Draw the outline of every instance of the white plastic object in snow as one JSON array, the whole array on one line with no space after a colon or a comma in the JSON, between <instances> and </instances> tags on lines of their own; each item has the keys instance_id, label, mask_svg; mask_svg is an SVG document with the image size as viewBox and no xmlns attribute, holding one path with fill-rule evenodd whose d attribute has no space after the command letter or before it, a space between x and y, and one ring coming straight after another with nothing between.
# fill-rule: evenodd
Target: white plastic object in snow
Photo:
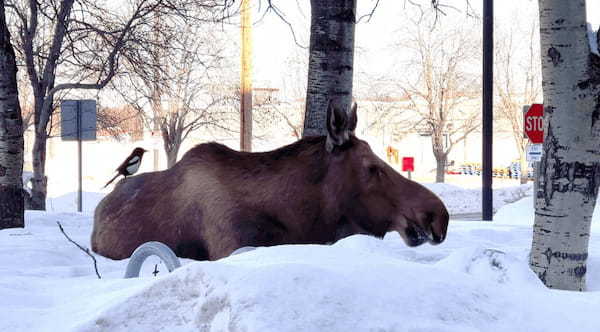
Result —
<instances>
[{"instance_id":1,"label":"white plastic object in snow","mask_svg":"<svg viewBox=\"0 0 600 332\"><path fill-rule=\"evenodd\" d=\"M250 246L246 246L237 249L230 254L230 256L236 255L239 254L246 252L251 251L256 249L256 247Z\"/></svg>"},{"instance_id":2,"label":"white plastic object in snow","mask_svg":"<svg viewBox=\"0 0 600 332\"><path fill-rule=\"evenodd\" d=\"M124 278L135 278L139 277L140 270L144 261L150 256L158 256L165 264L169 272L171 272L181 266L179 259L171 249L163 243L155 241L147 242L139 246L133 253L127 266Z\"/></svg>"}]
</instances>

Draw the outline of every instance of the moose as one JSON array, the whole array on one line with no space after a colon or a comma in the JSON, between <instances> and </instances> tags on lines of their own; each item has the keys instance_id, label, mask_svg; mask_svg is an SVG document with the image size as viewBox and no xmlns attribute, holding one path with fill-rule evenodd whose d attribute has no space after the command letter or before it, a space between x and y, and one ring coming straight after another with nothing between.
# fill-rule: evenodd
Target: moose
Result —
<instances>
[{"instance_id":1,"label":"moose","mask_svg":"<svg viewBox=\"0 0 600 332\"><path fill-rule=\"evenodd\" d=\"M427 242L437 245L445 240L449 215L442 201L425 187L404 177L375 155L366 142L357 138L354 133L357 121L356 102L349 111L330 101L327 111L327 136L309 137L272 151L259 153L238 152L216 143L199 144L190 150L172 168L162 171L146 173L122 179L96 208L91 243L94 252L112 259L127 259L139 245L149 241L159 241L170 247L177 256L199 260L215 260L228 256L238 248L290 244L327 244L353 234L367 234L382 238L388 231L397 231L408 246L417 246Z\"/></svg>"}]
</instances>

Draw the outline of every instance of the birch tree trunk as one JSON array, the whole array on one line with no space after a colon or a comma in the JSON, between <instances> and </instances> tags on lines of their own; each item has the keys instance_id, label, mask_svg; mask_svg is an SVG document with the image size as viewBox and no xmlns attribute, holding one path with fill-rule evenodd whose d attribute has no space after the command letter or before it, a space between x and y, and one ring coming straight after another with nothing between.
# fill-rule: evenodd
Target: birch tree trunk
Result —
<instances>
[{"instance_id":1,"label":"birch tree trunk","mask_svg":"<svg viewBox=\"0 0 600 332\"><path fill-rule=\"evenodd\" d=\"M23 148L22 121L18 95L16 74L17 70L15 56L5 18L4 0L0 0L0 229L19 227L24 227L24 201L22 185Z\"/></svg>"},{"instance_id":2,"label":"birch tree trunk","mask_svg":"<svg viewBox=\"0 0 600 332\"><path fill-rule=\"evenodd\" d=\"M323 0L311 0L311 27L308 80L303 137L312 136L323 136L327 134L326 127L326 116L328 101L334 97L342 109L350 109L352 101L354 38L356 15L356 0L339 0L335 1Z\"/></svg>"},{"instance_id":3,"label":"birch tree trunk","mask_svg":"<svg viewBox=\"0 0 600 332\"><path fill-rule=\"evenodd\" d=\"M585 0L539 0L543 87L545 110L544 128L545 132L544 151L537 180L539 184L536 194L536 207L532 246L530 256L530 266L547 287L568 290L584 290L591 218L593 213L600 181L600 113L599 80L593 76L592 57L597 57L591 53L586 33L586 13Z\"/></svg>"}]
</instances>

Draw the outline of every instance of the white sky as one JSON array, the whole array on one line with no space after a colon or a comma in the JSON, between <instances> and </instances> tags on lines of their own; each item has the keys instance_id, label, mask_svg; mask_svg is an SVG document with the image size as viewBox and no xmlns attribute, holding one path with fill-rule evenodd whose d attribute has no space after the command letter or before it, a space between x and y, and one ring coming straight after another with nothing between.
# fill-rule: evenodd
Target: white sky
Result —
<instances>
[{"instance_id":1,"label":"white sky","mask_svg":"<svg viewBox=\"0 0 600 332\"><path fill-rule=\"evenodd\" d=\"M357 71L372 72L384 72L394 59L394 54L389 51L388 47L394 39L394 33L402 23L398 21L404 8L404 0L382 0L369 23L364 22L357 25L355 44L357 48L355 56L355 76ZM281 81L286 72L285 60L295 52L302 52L307 53L295 45L289 27L276 15L270 13L265 16L263 20L256 24L253 32L254 44L253 54L255 86L270 85L275 87L282 85ZM289 21L293 24L294 30L301 44L308 46L308 42L310 19L310 8L308 0L279 0L272 2L278 5ZM514 24L514 15L530 16L533 20L537 15L537 1L531 0L504 0L495 2L495 19L496 29L501 29ZM587 0L588 20L596 25L600 23L600 0ZM444 3L454 4L462 13L452 9L447 9L449 17L446 21L452 20L464 15L465 0L449 0ZM358 0L358 16L368 13L377 0ZM480 11L482 1L470 1L476 11ZM257 20L260 15L254 14L253 20ZM422 1L427 7L428 1ZM444 17L440 23L444 25Z\"/></svg>"},{"instance_id":2,"label":"white sky","mask_svg":"<svg viewBox=\"0 0 600 332\"><path fill-rule=\"evenodd\" d=\"M264 11L265 0L255 0L255 4L263 4L263 9L256 8L253 14L254 27L253 34L253 67L254 87L272 87L281 88L285 86L284 78L298 77L292 74L286 61L295 54L303 55L308 59L308 51L299 47L294 43L290 27L274 13L270 12L260 19ZM407 10L404 0L380 0L379 5L369 22L363 21L356 26L355 53L355 78L360 71L375 76L388 70L393 62L401 55L389 49L390 44L397 38L397 30L402 24L402 16ZM291 24L300 44L309 47L310 10L309 0L273 0L281 12ZM537 15L537 0L503 0L495 2L495 21L496 29L501 29L515 24L514 15L529 17L532 21ZM452 20L460 19L464 14L466 0L444 0L445 4L453 4L459 11L447 8L448 18L442 17L440 24L450 24ZM239 28L234 25L225 25L231 40L232 64L239 64L237 57L239 53ZM600 0L587 0L588 20L597 27L600 22ZM358 0L358 17L370 12L377 0ZM480 11L482 1L469 0L475 10ZM298 87L304 89L306 84L305 80L299 80ZM430 1L420 0L426 8ZM523 20L522 24L527 24L527 20Z\"/></svg>"}]
</instances>

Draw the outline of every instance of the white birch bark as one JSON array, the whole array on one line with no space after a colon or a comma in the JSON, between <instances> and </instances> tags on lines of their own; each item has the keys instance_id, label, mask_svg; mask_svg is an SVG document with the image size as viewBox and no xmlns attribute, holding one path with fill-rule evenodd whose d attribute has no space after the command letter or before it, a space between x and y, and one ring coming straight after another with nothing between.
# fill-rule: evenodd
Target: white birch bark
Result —
<instances>
[{"instance_id":1,"label":"white birch bark","mask_svg":"<svg viewBox=\"0 0 600 332\"><path fill-rule=\"evenodd\" d=\"M18 98L16 74L17 70L15 56L5 19L4 1L0 0L0 229L18 227L24 227L23 211L24 207L22 184L23 150L22 120L20 107Z\"/></svg>"},{"instance_id":2,"label":"white birch bark","mask_svg":"<svg viewBox=\"0 0 600 332\"><path fill-rule=\"evenodd\" d=\"M593 75L592 57L586 34L586 15L585 0L539 0L543 87L545 112L544 127L545 132L544 153L537 178L539 185L536 193L536 207L532 246L530 256L530 266L547 287L568 290L584 290L591 218L593 213L600 181L600 125L597 121L600 117L598 86L599 81Z\"/></svg>"},{"instance_id":3,"label":"white birch bark","mask_svg":"<svg viewBox=\"0 0 600 332\"><path fill-rule=\"evenodd\" d=\"M331 98L335 98L340 109L350 109L352 100L353 59L354 49L354 38L356 15L356 0L311 0L311 29L308 80L305 115L303 137L310 136L323 136L327 134L326 125L326 116L328 103Z\"/></svg>"}]
</instances>

